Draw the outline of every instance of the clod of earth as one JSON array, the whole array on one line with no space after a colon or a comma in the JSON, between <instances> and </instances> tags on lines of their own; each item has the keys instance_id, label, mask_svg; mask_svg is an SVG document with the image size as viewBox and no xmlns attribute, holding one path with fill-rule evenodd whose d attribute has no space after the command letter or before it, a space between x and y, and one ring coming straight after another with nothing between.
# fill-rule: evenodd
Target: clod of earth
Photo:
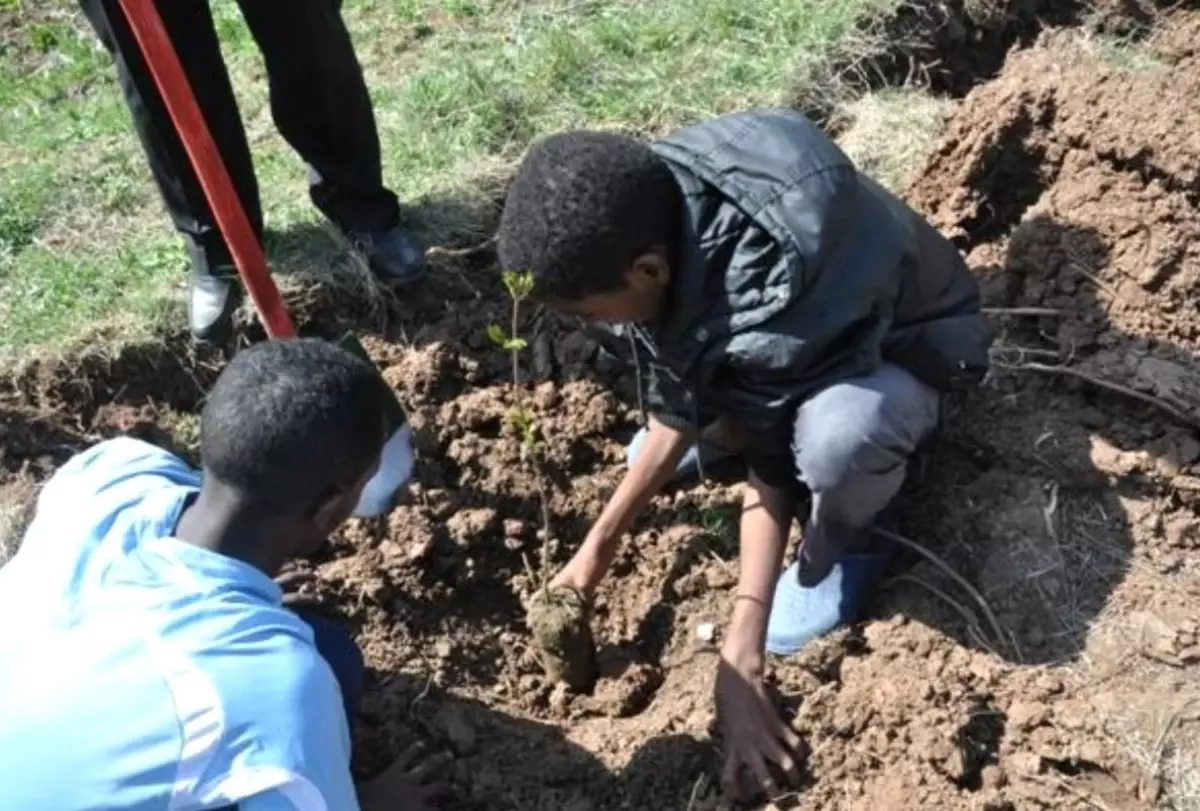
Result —
<instances>
[{"instance_id":1,"label":"clod of earth","mask_svg":"<svg viewBox=\"0 0 1200 811\"><path fill-rule=\"evenodd\" d=\"M567 587L537 592L527 611L527 623L532 632L544 670L550 678L563 682L574 692L589 693L594 689L598 676L595 644L590 624L590 613L588 604L578 592Z\"/></svg>"}]
</instances>

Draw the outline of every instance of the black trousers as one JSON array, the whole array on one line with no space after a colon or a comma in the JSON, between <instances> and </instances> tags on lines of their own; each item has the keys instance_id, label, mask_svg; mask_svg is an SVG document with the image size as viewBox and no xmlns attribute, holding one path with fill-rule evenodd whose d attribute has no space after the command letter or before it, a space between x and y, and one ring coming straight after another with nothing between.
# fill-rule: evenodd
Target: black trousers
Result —
<instances>
[{"instance_id":1,"label":"black trousers","mask_svg":"<svg viewBox=\"0 0 1200 811\"><path fill-rule=\"evenodd\" d=\"M383 186L379 140L369 94L348 33L340 15L340 0L237 0L267 66L272 114L278 129L309 165L312 201L337 227L348 233L392 228L400 219L396 196ZM117 0L80 0L83 10L116 63L120 83L156 181L174 223L187 238L197 272L231 273L232 261L195 174ZM250 221L261 237L263 224L258 186L245 133L219 45L207 0L157 0L157 7Z\"/></svg>"}]
</instances>

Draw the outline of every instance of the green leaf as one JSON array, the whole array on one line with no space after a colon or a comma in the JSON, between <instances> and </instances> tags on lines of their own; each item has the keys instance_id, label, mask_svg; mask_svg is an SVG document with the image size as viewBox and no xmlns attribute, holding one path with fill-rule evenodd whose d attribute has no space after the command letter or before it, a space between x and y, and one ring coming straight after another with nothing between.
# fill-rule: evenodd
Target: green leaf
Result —
<instances>
[{"instance_id":1,"label":"green leaf","mask_svg":"<svg viewBox=\"0 0 1200 811\"><path fill-rule=\"evenodd\" d=\"M497 324L490 324L487 329L487 336L494 344L504 349L508 349L508 342L511 340Z\"/></svg>"},{"instance_id":2,"label":"green leaf","mask_svg":"<svg viewBox=\"0 0 1200 811\"><path fill-rule=\"evenodd\" d=\"M503 346L506 350L511 352L514 351L518 352L524 350L527 346L527 342L524 338L518 337L505 339Z\"/></svg>"},{"instance_id":3,"label":"green leaf","mask_svg":"<svg viewBox=\"0 0 1200 811\"><path fill-rule=\"evenodd\" d=\"M511 298L519 302L531 294L535 285L533 274L529 271L505 271L502 275L503 282Z\"/></svg>"},{"instance_id":4,"label":"green leaf","mask_svg":"<svg viewBox=\"0 0 1200 811\"><path fill-rule=\"evenodd\" d=\"M509 422L523 434L533 425L534 416L531 410L523 407L511 409L508 415Z\"/></svg>"}]
</instances>

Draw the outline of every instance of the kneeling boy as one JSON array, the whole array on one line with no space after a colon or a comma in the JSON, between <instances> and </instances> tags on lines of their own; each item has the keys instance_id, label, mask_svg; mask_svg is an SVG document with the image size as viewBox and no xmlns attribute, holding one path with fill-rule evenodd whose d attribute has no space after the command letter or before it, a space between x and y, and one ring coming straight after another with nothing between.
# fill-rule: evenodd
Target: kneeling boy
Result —
<instances>
[{"instance_id":1,"label":"kneeling boy","mask_svg":"<svg viewBox=\"0 0 1200 811\"><path fill-rule=\"evenodd\" d=\"M425 779L437 761L412 764L410 756L372 782L355 786L350 771L350 733L362 689L365 662L353 640L335 622L287 610L275 578L286 559L313 554L350 514L376 469L387 437L384 384L367 361L314 338L258 344L238 354L223 371L205 404L200 423L203 472L157 447L127 437L105 441L69 460L46 484L19 553L0 572L0 781L0 808L27 811L190 811L202 809L249 811L427 811Z\"/></svg>"},{"instance_id":2,"label":"kneeling boy","mask_svg":"<svg viewBox=\"0 0 1200 811\"><path fill-rule=\"evenodd\" d=\"M580 548L554 581L591 597L610 565L620 538L655 493L671 478L695 441L744 451L750 472L741 521L741 569L733 613L723 647L716 699L727 742L726 780L746 767L766 786L769 760L791 772L796 737L777 717L760 682L764 650L784 654L859 613L884 557L870 530L902 485L909 455L937 425L940 393L976 385L986 372L989 335L979 309L978 289L956 249L903 202L860 173L840 150L806 118L791 111L763 110L720 117L651 144L613 133L574 131L549 136L529 149L507 198L498 238L502 265L533 272L536 295L555 309L595 322L629 325L653 371L650 430L632 458L629 471ZM813 498L798 559L779 577L798 484L808 488ZM700 414L718 416L700 432Z\"/></svg>"}]
</instances>

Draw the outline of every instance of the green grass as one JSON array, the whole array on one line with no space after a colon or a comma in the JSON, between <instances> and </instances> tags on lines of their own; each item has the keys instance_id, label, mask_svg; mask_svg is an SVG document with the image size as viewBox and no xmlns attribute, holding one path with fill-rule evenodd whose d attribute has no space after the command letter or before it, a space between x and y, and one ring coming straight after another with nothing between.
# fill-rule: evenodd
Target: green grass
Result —
<instances>
[{"instance_id":1,"label":"green grass","mask_svg":"<svg viewBox=\"0 0 1200 811\"><path fill-rule=\"evenodd\" d=\"M1095 36L1091 42L1102 60L1120 71L1133 74L1141 74L1160 73L1171 68L1154 51L1153 42L1140 41L1132 37Z\"/></svg>"},{"instance_id":2,"label":"green grass","mask_svg":"<svg viewBox=\"0 0 1200 811\"><path fill-rule=\"evenodd\" d=\"M470 0L351 0L344 9L375 101L388 183L420 212L421 203L469 193L474 178L516 158L532 137L566 127L593 126L656 134L713 113L787 101L795 87L863 17L893 7L898 0L671 0L608 2L474 2ZM56 348L104 326L108 335L139 338L178 315L178 301L186 279L184 251L158 201L117 89L110 60L69 0L0 0L0 358L10 359L38 348ZM319 217L308 203L302 163L276 133L270 118L260 56L232 0L213 0L214 12L256 160L269 228L283 232L312 225Z\"/></svg>"}]
</instances>

